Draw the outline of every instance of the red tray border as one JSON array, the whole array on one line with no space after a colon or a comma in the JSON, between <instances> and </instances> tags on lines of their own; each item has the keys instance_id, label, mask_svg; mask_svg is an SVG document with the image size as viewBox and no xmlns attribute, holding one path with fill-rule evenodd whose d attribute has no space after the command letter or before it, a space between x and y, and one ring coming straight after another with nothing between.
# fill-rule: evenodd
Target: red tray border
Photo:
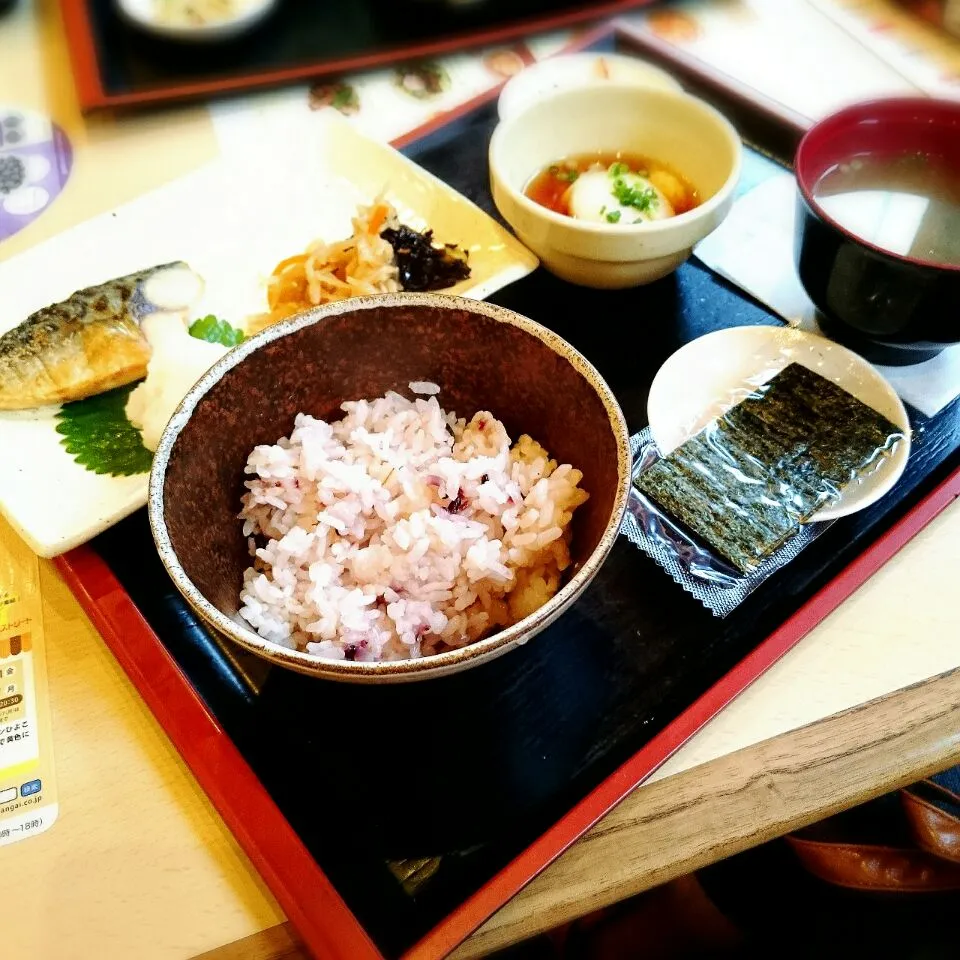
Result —
<instances>
[{"instance_id":1,"label":"red tray border","mask_svg":"<svg viewBox=\"0 0 960 960\"><path fill-rule=\"evenodd\" d=\"M110 94L103 87L88 0L59 0L80 106L83 112L107 108L125 108L175 102L207 96L232 93L385 66L406 59L413 59L517 40L535 33L545 33L609 18L650 4L655 0L610 0L559 14L527 18L510 24L372 53L265 71L244 76L198 81L119 94Z\"/></svg>"},{"instance_id":2,"label":"red tray border","mask_svg":"<svg viewBox=\"0 0 960 960\"><path fill-rule=\"evenodd\" d=\"M241 846L248 855L311 953L324 960L385 960L220 725L212 715L105 562L87 545L53 560L57 569ZM435 960L447 955L650 775L721 710L780 659L960 495L959 467L675 720L402 956L401 960ZM706 68L697 71L700 78L766 114L771 121L799 132L803 119L758 102L724 76ZM393 143L398 148L408 145L494 99L499 86L436 118ZM613 32L611 25L602 25L577 38L568 50L587 47ZM631 30L616 27L629 43L638 40ZM309 903L300 895L310 890Z\"/></svg>"}]
</instances>

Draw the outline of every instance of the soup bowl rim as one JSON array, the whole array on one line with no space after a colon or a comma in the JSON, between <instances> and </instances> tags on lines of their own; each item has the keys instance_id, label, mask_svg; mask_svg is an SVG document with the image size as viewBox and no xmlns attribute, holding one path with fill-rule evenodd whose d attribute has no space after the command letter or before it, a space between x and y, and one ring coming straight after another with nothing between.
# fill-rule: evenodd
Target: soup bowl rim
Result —
<instances>
[{"instance_id":1,"label":"soup bowl rim","mask_svg":"<svg viewBox=\"0 0 960 960\"><path fill-rule=\"evenodd\" d=\"M887 261L921 270L937 272L960 273L960 262L953 264L899 254L876 244L843 225L828 213L815 197L814 188L827 171L817 170L809 155L814 143L837 129L852 126L881 110L889 110L914 108L925 114L940 113L955 114L960 127L960 103L921 97L893 97L872 99L853 104L827 116L810 127L801 139L795 152L794 169L798 192L813 216L822 221L850 242Z\"/></svg>"}]
</instances>

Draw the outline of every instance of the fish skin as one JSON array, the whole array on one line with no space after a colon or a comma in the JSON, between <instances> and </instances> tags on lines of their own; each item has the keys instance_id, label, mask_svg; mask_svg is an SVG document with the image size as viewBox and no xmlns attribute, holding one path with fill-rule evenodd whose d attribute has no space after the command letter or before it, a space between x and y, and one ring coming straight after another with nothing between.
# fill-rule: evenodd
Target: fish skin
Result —
<instances>
[{"instance_id":1,"label":"fish skin","mask_svg":"<svg viewBox=\"0 0 960 960\"><path fill-rule=\"evenodd\" d=\"M143 294L143 284L159 272L174 267L189 269L186 263L177 262L157 266L78 291L63 301L38 310L18 326L0 337L0 410L18 410L79 400L136 381L146 375L151 348L139 325L140 319L159 308L148 302Z\"/></svg>"}]
</instances>

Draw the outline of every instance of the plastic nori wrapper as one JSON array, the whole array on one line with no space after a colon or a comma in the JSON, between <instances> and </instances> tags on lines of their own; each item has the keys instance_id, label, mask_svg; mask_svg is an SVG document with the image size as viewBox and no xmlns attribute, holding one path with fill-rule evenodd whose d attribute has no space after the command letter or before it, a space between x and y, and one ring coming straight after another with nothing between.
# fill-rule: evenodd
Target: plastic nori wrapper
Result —
<instances>
[{"instance_id":1,"label":"plastic nori wrapper","mask_svg":"<svg viewBox=\"0 0 960 960\"><path fill-rule=\"evenodd\" d=\"M695 535L743 573L749 573L826 504L836 499L836 488L831 484L821 484L818 477L805 467L796 473L788 460L781 459L768 465L748 452L716 424L711 424L704 432L686 443L668 457L659 461L637 478L636 485Z\"/></svg>"},{"instance_id":2,"label":"plastic nori wrapper","mask_svg":"<svg viewBox=\"0 0 960 960\"><path fill-rule=\"evenodd\" d=\"M673 579L716 615L722 617L730 613L767 577L785 564L831 525L832 521L806 523L751 574L744 575L723 558L700 543L659 505L634 487L632 491L623 531L627 538L662 567ZM649 430L645 429L630 439L634 454L634 477L638 477L661 459Z\"/></svg>"},{"instance_id":3,"label":"plastic nori wrapper","mask_svg":"<svg viewBox=\"0 0 960 960\"><path fill-rule=\"evenodd\" d=\"M795 554L824 525L809 523L823 507L838 500L845 485L871 472L904 436L901 428L835 384L800 364L791 363L667 456L660 457L645 436L636 441L640 460L634 477L633 539L690 589L687 578L746 593ZM703 596L699 598L717 612L726 612L727 602L719 610Z\"/></svg>"}]
</instances>

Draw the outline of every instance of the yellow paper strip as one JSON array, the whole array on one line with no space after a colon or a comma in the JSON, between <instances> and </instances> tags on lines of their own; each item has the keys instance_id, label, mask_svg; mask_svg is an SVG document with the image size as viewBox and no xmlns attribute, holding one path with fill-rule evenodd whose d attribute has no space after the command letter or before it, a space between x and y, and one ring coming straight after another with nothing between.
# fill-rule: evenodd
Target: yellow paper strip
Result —
<instances>
[{"instance_id":1,"label":"yellow paper strip","mask_svg":"<svg viewBox=\"0 0 960 960\"><path fill-rule=\"evenodd\" d=\"M46 831L57 818L58 808L53 757L38 561L35 555L15 538L0 539L0 847Z\"/></svg>"}]
</instances>

